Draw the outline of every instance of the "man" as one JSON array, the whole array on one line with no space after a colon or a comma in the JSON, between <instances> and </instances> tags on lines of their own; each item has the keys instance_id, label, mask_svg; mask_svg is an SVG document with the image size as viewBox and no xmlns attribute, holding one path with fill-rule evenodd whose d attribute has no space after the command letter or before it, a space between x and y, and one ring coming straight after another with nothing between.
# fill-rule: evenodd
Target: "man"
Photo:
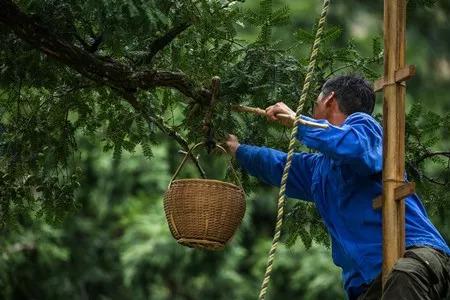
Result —
<instances>
[{"instance_id":1,"label":"man","mask_svg":"<svg viewBox=\"0 0 450 300\"><path fill-rule=\"evenodd\" d=\"M406 251L404 257L397 262L387 280L383 294L381 287L382 245L382 221L381 210L372 209L372 200L382 193L381 173L382 169L382 129L378 122L371 116L374 108L375 96L372 88L364 79L352 76L340 76L328 80L324 85L314 107L314 119L304 117L302 118L330 125L328 129L315 128L299 125L297 139L308 147L317 150L319 153L295 153L289 174L286 191L287 196L314 202L330 234L332 242L332 257L335 264L342 268L344 287L350 299L444 299L450 283L450 250L445 241L430 221L418 196L414 194L405 199ZM252 175L269 184L279 186L287 154L273 149L240 144L235 136L230 134L226 142L230 152L234 154L241 167ZM278 121L277 114L289 114L295 117L295 112L281 102L267 108L266 112L270 120Z\"/></svg>"}]
</instances>

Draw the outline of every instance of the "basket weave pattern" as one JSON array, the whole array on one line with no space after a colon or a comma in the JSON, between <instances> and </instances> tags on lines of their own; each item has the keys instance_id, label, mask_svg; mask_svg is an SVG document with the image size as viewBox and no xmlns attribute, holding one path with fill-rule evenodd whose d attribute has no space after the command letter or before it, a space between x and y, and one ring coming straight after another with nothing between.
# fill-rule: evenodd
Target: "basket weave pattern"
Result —
<instances>
[{"instance_id":1,"label":"basket weave pattern","mask_svg":"<svg viewBox=\"0 0 450 300\"><path fill-rule=\"evenodd\" d=\"M179 179L172 182L164 197L164 209L171 233L178 242L186 246L206 249L211 250L220 250L229 241L240 224L245 212L245 198L243 190L237 186L233 184L216 180L204 179Z\"/></svg>"}]
</instances>

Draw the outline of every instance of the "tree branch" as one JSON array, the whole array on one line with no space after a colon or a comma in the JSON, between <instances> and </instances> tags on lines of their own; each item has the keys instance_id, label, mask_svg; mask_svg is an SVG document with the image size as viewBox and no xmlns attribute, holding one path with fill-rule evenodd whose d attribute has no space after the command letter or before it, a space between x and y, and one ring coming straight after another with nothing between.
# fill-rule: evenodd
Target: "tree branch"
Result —
<instances>
[{"instance_id":1,"label":"tree branch","mask_svg":"<svg viewBox=\"0 0 450 300\"><path fill-rule=\"evenodd\" d=\"M212 93L204 88L200 87L183 73L157 70L151 70L135 72L132 67L108 58L102 57L84 50L57 36L29 16L24 13L10 0L0 0L0 23L8 27L19 37L44 53L77 71L84 76L96 82L110 87L118 92L137 111L142 113L147 122L153 123L164 132L173 138L188 152L190 144L177 132L165 123L163 119L146 110L136 98L134 94L138 88L146 90L156 87L166 87L175 89L199 103L208 103ZM205 173L195 156L191 154L191 158L195 163L201 175L205 179ZM156 44L155 49L164 47L164 43L170 39L169 35L165 40L161 40ZM170 33L173 35L182 28Z\"/></svg>"},{"instance_id":2,"label":"tree branch","mask_svg":"<svg viewBox=\"0 0 450 300\"><path fill-rule=\"evenodd\" d=\"M88 51L90 53L95 53L98 49L100 45L103 41L103 34L101 34L97 36L91 36L92 42L90 45L78 34L76 33L74 33L75 38L77 39L82 46L84 50Z\"/></svg>"},{"instance_id":3,"label":"tree branch","mask_svg":"<svg viewBox=\"0 0 450 300\"><path fill-rule=\"evenodd\" d=\"M7 248L4 252L5 253L8 255L14 254L18 252L29 251L31 252L32 251L36 250L36 246L34 241L30 241L28 242L20 243L18 242L13 244L8 247Z\"/></svg>"},{"instance_id":4,"label":"tree branch","mask_svg":"<svg viewBox=\"0 0 450 300\"><path fill-rule=\"evenodd\" d=\"M146 90L150 88L159 87L167 87L176 89L182 93L186 96L192 98L197 102L203 105L209 103L211 97L211 93L207 88L199 87L183 73L179 72L163 71L159 71L149 70L151 71L135 72L133 75L136 87Z\"/></svg>"},{"instance_id":5,"label":"tree branch","mask_svg":"<svg viewBox=\"0 0 450 300\"><path fill-rule=\"evenodd\" d=\"M141 113L144 118L148 123L152 123L156 125L160 130L168 135L174 139L185 151L189 151L189 143L175 130L164 122L163 118L149 111L140 103L134 94L128 93L126 94L122 94L122 97L137 111ZM202 178L206 178L206 175L197 158L190 152L190 157L195 164Z\"/></svg>"},{"instance_id":6,"label":"tree branch","mask_svg":"<svg viewBox=\"0 0 450 300\"><path fill-rule=\"evenodd\" d=\"M161 130L173 138L188 152L190 144L177 132L165 123L162 118L145 109L137 99L134 93L139 89L147 90L156 87L166 87L176 89L199 104L208 103L212 93L204 88L200 87L183 73L153 70L141 71L137 72L131 67L111 59L99 56L82 49L59 37L40 24L33 18L25 14L10 0L0 0L0 23L8 27L19 37L44 53L68 66L97 83L108 86L118 92L134 109L142 114L147 121L155 124ZM186 28L180 27L153 43L153 52L163 48L170 39L174 39L178 33ZM195 163L202 177L205 178L205 173L195 156L191 154L191 158Z\"/></svg>"},{"instance_id":7,"label":"tree branch","mask_svg":"<svg viewBox=\"0 0 450 300\"><path fill-rule=\"evenodd\" d=\"M435 156L444 156L450 159L450 152L443 151L440 151L436 152L429 152L423 155L417 160L414 162L419 163L428 158Z\"/></svg>"},{"instance_id":8,"label":"tree branch","mask_svg":"<svg viewBox=\"0 0 450 300\"><path fill-rule=\"evenodd\" d=\"M448 185L448 182L447 181L443 182L440 182L433 178L427 176L423 174L422 173L423 178L427 180L432 183L436 184L437 185L444 186Z\"/></svg>"},{"instance_id":9,"label":"tree branch","mask_svg":"<svg viewBox=\"0 0 450 300\"><path fill-rule=\"evenodd\" d=\"M84 76L98 83L120 90L127 92L134 92L139 88L144 90L148 90L157 87L166 87L175 89L199 103L207 103L210 98L210 92L206 89L199 86L183 73L157 70L149 70L141 72L137 72L130 66L119 62L107 57L103 57L87 51L74 45L68 41L57 36L37 21L32 17L22 12L17 5L10 0L0 0L0 24L4 25L9 28L19 37L35 48L75 70Z\"/></svg>"},{"instance_id":10,"label":"tree branch","mask_svg":"<svg viewBox=\"0 0 450 300\"><path fill-rule=\"evenodd\" d=\"M86 84L81 84L78 86L73 86L64 90L55 91L53 94L53 97L57 97L57 98L65 96L72 93L77 92L84 89L92 88L96 87L96 85L91 83L84 83Z\"/></svg>"},{"instance_id":11,"label":"tree branch","mask_svg":"<svg viewBox=\"0 0 450 300\"><path fill-rule=\"evenodd\" d=\"M191 24L186 22L184 22L172 28L162 36L154 40L151 44L149 48L149 53L145 60L146 63L150 63L151 61L157 53L163 49L173 41L177 36L183 32L188 28L192 25Z\"/></svg>"}]
</instances>

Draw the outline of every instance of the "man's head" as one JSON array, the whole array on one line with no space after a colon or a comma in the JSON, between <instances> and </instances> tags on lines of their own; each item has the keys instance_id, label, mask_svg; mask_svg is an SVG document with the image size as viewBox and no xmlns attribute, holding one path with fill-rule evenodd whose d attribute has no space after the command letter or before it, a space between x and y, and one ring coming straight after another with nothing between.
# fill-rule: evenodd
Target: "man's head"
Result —
<instances>
[{"instance_id":1,"label":"man's head","mask_svg":"<svg viewBox=\"0 0 450 300\"><path fill-rule=\"evenodd\" d=\"M357 112L363 112L368 114L372 114L375 103L375 95L373 89L369 83L362 78L357 76L346 75L332 78L326 81L322 88L321 92L317 99L314 109L314 117L317 119L327 119L332 123L338 124L343 122L348 115Z\"/></svg>"}]
</instances>

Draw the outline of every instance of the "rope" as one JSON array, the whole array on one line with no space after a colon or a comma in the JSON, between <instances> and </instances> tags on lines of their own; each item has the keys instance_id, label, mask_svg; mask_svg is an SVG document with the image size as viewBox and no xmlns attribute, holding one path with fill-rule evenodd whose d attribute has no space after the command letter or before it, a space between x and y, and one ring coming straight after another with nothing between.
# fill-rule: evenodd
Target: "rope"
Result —
<instances>
[{"instance_id":1,"label":"rope","mask_svg":"<svg viewBox=\"0 0 450 300\"><path fill-rule=\"evenodd\" d=\"M270 280L274 258L278 243L280 238L284 212L285 196L286 185L289 171L290 169L294 152L294 148L298 127L295 125L292 129L291 134L286 163L284 168L281 182L281 186L279 191L275 232L272 242L272 245L270 250L264 277L260 290L259 296L259 300L264 300L268 289L268 285ZM296 124L300 123L301 114L306 101L315 67L320 44L325 24L330 1L331 0L324 0L323 5L313 46L311 51L307 74L305 78L301 96L296 113Z\"/></svg>"}]
</instances>

